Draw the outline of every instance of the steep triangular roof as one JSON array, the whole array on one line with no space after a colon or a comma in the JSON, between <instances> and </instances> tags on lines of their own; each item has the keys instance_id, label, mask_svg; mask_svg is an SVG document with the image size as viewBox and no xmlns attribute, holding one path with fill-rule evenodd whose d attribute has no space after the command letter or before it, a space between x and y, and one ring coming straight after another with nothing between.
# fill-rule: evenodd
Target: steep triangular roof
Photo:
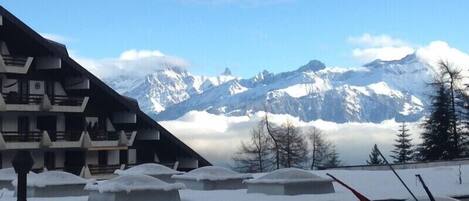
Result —
<instances>
[{"instance_id":1,"label":"steep triangular roof","mask_svg":"<svg viewBox=\"0 0 469 201\"><path fill-rule=\"evenodd\" d=\"M186 152L199 160L199 166L205 166L212 165L208 161L188 146L173 135L167 130L158 123L143 112L131 101L126 98L118 93L94 75L88 71L78 63L69 56L64 45L58 43L45 38L25 24L2 6L0 6L0 15L4 18L2 22L5 22L5 19L9 21L49 51L53 53L62 59L62 61L85 76L90 79L90 83L91 82L103 90L117 101L124 105L131 111L136 113L136 115L160 131L160 135L164 135L171 141L182 148Z\"/></svg>"}]
</instances>

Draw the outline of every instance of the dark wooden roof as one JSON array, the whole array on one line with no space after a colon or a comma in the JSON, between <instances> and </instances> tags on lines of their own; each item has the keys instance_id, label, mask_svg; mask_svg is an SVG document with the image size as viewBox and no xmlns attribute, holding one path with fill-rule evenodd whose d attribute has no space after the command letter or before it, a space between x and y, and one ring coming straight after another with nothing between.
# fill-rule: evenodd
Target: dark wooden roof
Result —
<instances>
[{"instance_id":1,"label":"dark wooden roof","mask_svg":"<svg viewBox=\"0 0 469 201\"><path fill-rule=\"evenodd\" d=\"M133 101L121 95L114 90L79 64L68 55L65 45L46 39L25 24L15 16L8 11L2 6L0 6L0 15L4 18L3 20L5 23L5 19L9 21L27 34L27 35L40 44L47 50L53 53L58 57L62 58L62 62L64 62L79 72L83 75L89 78L92 83L104 90L107 94L111 96L117 101L126 106L129 111L135 112L140 119L148 123L153 126L160 131L160 135L165 135L170 141L174 143L189 154L199 160L199 166L208 166L212 164L184 143L177 138L153 119L139 109Z\"/></svg>"}]
</instances>

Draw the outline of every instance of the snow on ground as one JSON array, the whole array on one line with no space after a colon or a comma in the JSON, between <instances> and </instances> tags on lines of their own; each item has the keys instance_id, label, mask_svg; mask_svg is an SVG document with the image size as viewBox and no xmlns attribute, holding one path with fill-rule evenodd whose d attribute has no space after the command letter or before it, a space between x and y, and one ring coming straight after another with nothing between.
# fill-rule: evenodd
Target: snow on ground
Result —
<instances>
[{"instance_id":1,"label":"snow on ground","mask_svg":"<svg viewBox=\"0 0 469 201\"><path fill-rule=\"evenodd\" d=\"M56 185L77 184L85 184L89 181L70 173L61 171L47 171L37 174L28 174L27 178L28 180L28 186L35 187L44 187L50 185ZM17 181L16 179L11 183L15 186L17 185Z\"/></svg>"},{"instance_id":2,"label":"snow on ground","mask_svg":"<svg viewBox=\"0 0 469 201\"><path fill-rule=\"evenodd\" d=\"M314 181L322 181L326 179L321 177L320 177L314 174L310 171L294 168L285 168L283 169L279 169L255 179L246 180L245 183L253 183L276 184L283 184L299 182ZM331 178L327 178L328 181Z\"/></svg>"},{"instance_id":3,"label":"snow on ground","mask_svg":"<svg viewBox=\"0 0 469 201\"><path fill-rule=\"evenodd\" d=\"M202 167L188 172L182 175L176 175L172 176L172 178L177 179L187 179L200 181L201 180L218 181L232 179L247 179L252 178L252 174L241 174L233 171L229 169L223 167L211 166L205 166L207 167Z\"/></svg>"},{"instance_id":4,"label":"snow on ground","mask_svg":"<svg viewBox=\"0 0 469 201\"><path fill-rule=\"evenodd\" d=\"M150 176L144 175L126 175L120 176L109 180L101 181L97 182L93 184L90 183L85 186L85 190L96 190L102 193L105 192L121 192L123 191L129 193L133 191L152 190L168 191L182 189L186 187L182 184L178 183L173 184L169 184L158 179Z\"/></svg>"},{"instance_id":5,"label":"snow on ground","mask_svg":"<svg viewBox=\"0 0 469 201\"><path fill-rule=\"evenodd\" d=\"M113 173L120 175L153 175L166 175L181 174L184 172L180 172L167 167L159 164L151 163L147 163L145 164L141 164L133 167L126 170L117 170Z\"/></svg>"},{"instance_id":6,"label":"snow on ground","mask_svg":"<svg viewBox=\"0 0 469 201\"><path fill-rule=\"evenodd\" d=\"M461 167L463 184L458 184L458 166L426 168L418 169L398 170L398 172L412 191L418 196L426 196L421 184L416 179L415 174L421 174L424 180L434 195L439 196L456 196L469 195L469 165L465 165ZM391 171L373 171L351 170L324 170L313 172L322 177L327 178L326 173L332 174L365 195L372 199L402 199L409 198L410 196ZM336 193L331 194L311 195L277 196L258 194L247 194L245 189L241 190L216 190L210 191L180 190L181 198L182 201L279 201L354 201L358 200L347 190L336 183L334 183ZM81 197L53 198L31 198L27 200L31 201L87 201L87 196ZM5 190L0 190L0 201L14 201L13 192ZM266 174L254 174L253 176L258 178Z\"/></svg>"}]
</instances>

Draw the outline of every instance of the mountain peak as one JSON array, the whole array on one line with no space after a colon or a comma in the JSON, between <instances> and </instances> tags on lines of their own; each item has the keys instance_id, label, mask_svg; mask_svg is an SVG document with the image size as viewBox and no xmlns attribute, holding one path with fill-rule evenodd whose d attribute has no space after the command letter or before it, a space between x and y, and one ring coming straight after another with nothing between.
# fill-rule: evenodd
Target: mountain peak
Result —
<instances>
[{"instance_id":1,"label":"mountain peak","mask_svg":"<svg viewBox=\"0 0 469 201\"><path fill-rule=\"evenodd\" d=\"M311 60L306 64L300 67L297 71L303 72L310 71L318 71L324 69L326 67L325 64L318 60Z\"/></svg>"},{"instance_id":2,"label":"mountain peak","mask_svg":"<svg viewBox=\"0 0 469 201\"><path fill-rule=\"evenodd\" d=\"M418 61L417 55L414 53L407 55L401 59L395 60L386 61L386 60L377 59L369 63L364 65L366 67L378 67L387 64L401 64L403 65L413 63Z\"/></svg>"},{"instance_id":3,"label":"mountain peak","mask_svg":"<svg viewBox=\"0 0 469 201\"><path fill-rule=\"evenodd\" d=\"M229 68L225 68L224 72L220 75L228 76L231 76L232 74L231 70Z\"/></svg>"}]
</instances>

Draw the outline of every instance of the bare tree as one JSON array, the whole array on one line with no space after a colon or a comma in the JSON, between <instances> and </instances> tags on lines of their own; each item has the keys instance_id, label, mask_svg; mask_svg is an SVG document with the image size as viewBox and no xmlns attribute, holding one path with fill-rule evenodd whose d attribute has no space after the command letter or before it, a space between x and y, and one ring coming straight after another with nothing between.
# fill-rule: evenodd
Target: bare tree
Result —
<instances>
[{"instance_id":1,"label":"bare tree","mask_svg":"<svg viewBox=\"0 0 469 201\"><path fill-rule=\"evenodd\" d=\"M331 145L329 148L329 150L327 156L323 165L323 167L328 168L333 168L338 167L343 164L342 163L339 158L339 154L338 154L334 145Z\"/></svg>"},{"instance_id":2,"label":"bare tree","mask_svg":"<svg viewBox=\"0 0 469 201\"><path fill-rule=\"evenodd\" d=\"M447 61L440 61L439 65L441 72L441 80L443 84L447 84L448 86L450 105L449 117L446 117L450 120L451 132L451 137L450 139L452 143L451 154L455 157L460 157L465 148L462 147L463 143L464 137L459 131L458 128L458 124L461 124L460 119L458 115L458 109L456 108L457 102L458 83L462 80L461 71L453 66Z\"/></svg>"},{"instance_id":3,"label":"bare tree","mask_svg":"<svg viewBox=\"0 0 469 201\"><path fill-rule=\"evenodd\" d=\"M279 154L280 164L284 167L304 167L304 165L307 160L307 144L305 139L303 135L301 135L297 127L296 127L289 121L285 122L279 130L277 137L279 144L279 150L280 150Z\"/></svg>"},{"instance_id":4,"label":"bare tree","mask_svg":"<svg viewBox=\"0 0 469 201\"><path fill-rule=\"evenodd\" d=\"M275 153L275 161L276 169L280 169L280 152L278 129L274 127L274 126L269 120L268 113L266 108L265 106L265 111L264 109L265 114L263 122L265 125L265 126L267 133L270 137L273 143L273 144L272 148Z\"/></svg>"},{"instance_id":5,"label":"bare tree","mask_svg":"<svg viewBox=\"0 0 469 201\"><path fill-rule=\"evenodd\" d=\"M235 168L242 172L264 172L270 169L272 165L270 148L271 150L271 141L270 137L266 134L263 122L259 122L256 127L251 130L250 136L250 140L246 143L242 142L241 146L239 151L233 159L235 163Z\"/></svg>"},{"instance_id":6,"label":"bare tree","mask_svg":"<svg viewBox=\"0 0 469 201\"><path fill-rule=\"evenodd\" d=\"M323 166L327 159L328 159L329 153L331 150L331 145L332 145L328 140L324 139L324 135L323 135L322 131L315 127L310 127L310 128L306 130L306 134L309 140L310 150L311 164L310 168L313 169Z\"/></svg>"}]
</instances>

